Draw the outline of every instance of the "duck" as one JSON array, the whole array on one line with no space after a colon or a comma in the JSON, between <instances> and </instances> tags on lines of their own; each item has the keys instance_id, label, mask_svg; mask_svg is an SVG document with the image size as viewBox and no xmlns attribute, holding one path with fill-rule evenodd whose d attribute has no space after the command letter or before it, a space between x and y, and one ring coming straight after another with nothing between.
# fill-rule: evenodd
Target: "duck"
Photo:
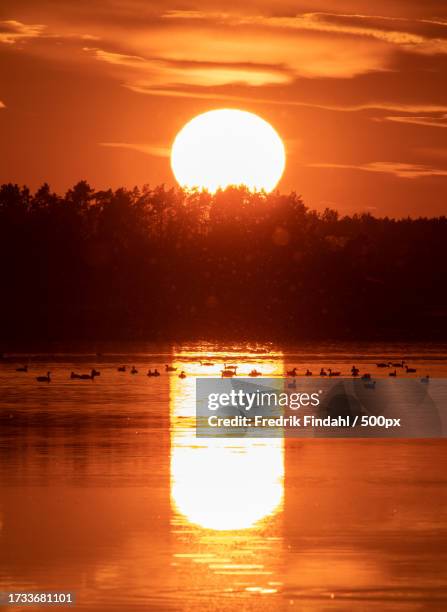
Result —
<instances>
[{"instance_id":1,"label":"duck","mask_svg":"<svg viewBox=\"0 0 447 612\"><path fill-rule=\"evenodd\" d=\"M132 374L137 374L138 372L138 371L134 365L133 365L130 372Z\"/></svg>"},{"instance_id":2,"label":"duck","mask_svg":"<svg viewBox=\"0 0 447 612\"><path fill-rule=\"evenodd\" d=\"M312 372L308 369L306 369L305 376L312 376Z\"/></svg>"},{"instance_id":3,"label":"duck","mask_svg":"<svg viewBox=\"0 0 447 612\"><path fill-rule=\"evenodd\" d=\"M357 368L354 364L351 369L351 373L353 377L357 377L359 373L359 368Z\"/></svg>"},{"instance_id":4,"label":"duck","mask_svg":"<svg viewBox=\"0 0 447 612\"><path fill-rule=\"evenodd\" d=\"M320 370L320 374L318 375L323 376L327 376L327 372L326 372L325 368L321 368Z\"/></svg>"},{"instance_id":5,"label":"duck","mask_svg":"<svg viewBox=\"0 0 447 612\"><path fill-rule=\"evenodd\" d=\"M46 376L40 376L36 377L36 381L39 382L45 382L49 383L51 380L50 376L50 372L48 371Z\"/></svg>"},{"instance_id":6,"label":"duck","mask_svg":"<svg viewBox=\"0 0 447 612\"><path fill-rule=\"evenodd\" d=\"M430 379L430 376L427 374L426 376L421 378L420 382L424 384L428 384Z\"/></svg>"},{"instance_id":7,"label":"duck","mask_svg":"<svg viewBox=\"0 0 447 612\"><path fill-rule=\"evenodd\" d=\"M260 376L263 374L255 369L253 369L249 374L250 377L255 377Z\"/></svg>"},{"instance_id":8,"label":"duck","mask_svg":"<svg viewBox=\"0 0 447 612\"><path fill-rule=\"evenodd\" d=\"M126 372L126 366L124 365L120 366L117 369L118 372Z\"/></svg>"},{"instance_id":9,"label":"duck","mask_svg":"<svg viewBox=\"0 0 447 612\"><path fill-rule=\"evenodd\" d=\"M16 368L16 372L28 372L28 367L29 366L25 365L24 366Z\"/></svg>"},{"instance_id":10,"label":"duck","mask_svg":"<svg viewBox=\"0 0 447 612\"><path fill-rule=\"evenodd\" d=\"M391 366L396 368L398 367L403 368L405 364L405 361L403 360L400 361L402 362L392 363L390 364Z\"/></svg>"},{"instance_id":11,"label":"duck","mask_svg":"<svg viewBox=\"0 0 447 612\"><path fill-rule=\"evenodd\" d=\"M287 376L291 377L295 377L297 373L297 369L295 366L292 370L288 371L286 371Z\"/></svg>"},{"instance_id":12,"label":"duck","mask_svg":"<svg viewBox=\"0 0 447 612\"><path fill-rule=\"evenodd\" d=\"M371 378L371 374L369 373L364 373L361 378L363 380L370 380Z\"/></svg>"},{"instance_id":13,"label":"duck","mask_svg":"<svg viewBox=\"0 0 447 612\"><path fill-rule=\"evenodd\" d=\"M205 361L204 362L200 361L200 365L203 366L214 366L215 364L213 362Z\"/></svg>"},{"instance_id":14,"label":"duck","mask_svg":"<svg viewBox=\"0 0 447 612\"><path fill-rule=\"evenodd\" d=\"M148 370L147 375L149 377L155 377L160 376L160 372L159 372L156 367L152 373L152 370L150 369Z\"/></svg>"},{"instance_id":15,"label":"duck","mask_svg":"<svg viewBox=\"0 0 447 612\"><path fill-rule=\"evenodd\" d=\"M168 372L173 372L177 371L177 368L169 365L167 363L165 366L165 371Z\"/></svg>"},{"instance_id":16,"label":"duck","mask_svg":"<svg viewBox=\"0 0 447 612\"><path fill-rule=\"evenodd\" d=\"M338 371L333 372L331 368L328 368L330 378L331 377L335 376L339 376L342 374L340 373L342 372Z\"/></svg>"},{"instance_id":17,"label":"duck","mask_svg":"<svg viewBox=\"0 0 447 612\"><path fill-rule=\"evenodd\" d=\"M417 370L415 368L411 368L407 366L405 366L406 370L406 373L416 373Z\"/></svg>"},{"instance_id":18,"label":"duck","mask_svg":"<svg viewBox=\"0 0 447 612\"><path fill-rule=\"evenodd\" d=\"M179 373L179 378L182 379L186 378L186 373L182 370L180 374Z\"/></svg>"},{"instance_id":19,"label":"duck","mask_svg":"<svg viewBox=\"0 0 447 612\"><path fill-rule=\"evenodd\" d=\"M394 372L390 372L389 375L391 377L397 377L397 373L395 369Z\"/></svg>"}]
</instances>

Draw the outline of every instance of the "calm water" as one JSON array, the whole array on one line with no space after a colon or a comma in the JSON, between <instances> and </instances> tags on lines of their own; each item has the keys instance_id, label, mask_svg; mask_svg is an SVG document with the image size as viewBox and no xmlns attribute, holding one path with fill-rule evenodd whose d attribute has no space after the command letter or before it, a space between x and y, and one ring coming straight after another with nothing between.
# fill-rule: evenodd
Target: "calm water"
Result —
<instances>
[{"instance_id":1,"label":"calm water","mask_svg":"<svg viewBox=\"0 0 447 612\"><path fill-rule=\"evenodd\" d=\"M28 374L14 372L27 359L21 354L0 362L0 590L71 590L77 593L76 609L97 611L114 610L414 610L447 609L447 442L442 440L197 440L194 436L194 375L218 375L223 360L240 365L241 375L254 367L269 375L279 375L296 364L300 372L333 366L347 373L353 363L380 376L374 362L405 357L423 374L447 376L447 346L302 345L293 348L203 345L165 347L143 344L135 346L103 346L99 358L90 347L33 354ZM94 382L68 379L71 371L88 372L93 365L102 372ZM166 362L188 372L185 381L161 369ZM52 371L52 384L37 384L35 375ZM116 372L120 364L138 367L138 375ZM163 374L158 378L148 378L144 373L156 365ZM216 366L200 366L199 359L214 361Z\"/></svg>"}]
</instances>

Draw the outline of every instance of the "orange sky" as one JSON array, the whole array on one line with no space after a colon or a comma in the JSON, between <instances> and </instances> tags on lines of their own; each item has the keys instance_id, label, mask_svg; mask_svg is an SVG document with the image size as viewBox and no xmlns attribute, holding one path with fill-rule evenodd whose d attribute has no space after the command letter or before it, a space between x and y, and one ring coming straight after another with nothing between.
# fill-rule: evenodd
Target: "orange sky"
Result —
<instances>
[{"instance_id":1,"label":"orange sky","mask_svg":"<svg viewBox=\"0 0 447 612\"><path fill-rule=\"evenodd\" d=\"M0 179L36 186L47 180L55 190L64 190L83 177L97 188L165 183L174 185L168 154L175 134L191 116L214 108L234 107L258 113L273 124L284 140L287 148L287 168L279 187L282 191L296 190L312 208L336 207L342 213L366 210L378 215L433 215L446 213L447 177L447 3L441 0L311 1L258 0L246 2L208 0L174 3L168 0L2 0L0 19L0 119L3 150Z\"/></svg>"}]
</instances>

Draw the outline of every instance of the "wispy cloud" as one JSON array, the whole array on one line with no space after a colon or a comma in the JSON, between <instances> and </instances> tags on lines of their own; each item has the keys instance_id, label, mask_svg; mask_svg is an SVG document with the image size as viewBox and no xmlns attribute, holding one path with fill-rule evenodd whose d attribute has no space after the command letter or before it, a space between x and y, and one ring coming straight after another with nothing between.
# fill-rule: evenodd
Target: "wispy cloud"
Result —
<instances>
[{"instance_id":1,"label":"wispy cloud","mask_svg":"<svg viewBox=\"0 0 447 612\"><path fill-rule=\"evenodd\" d=\"M6 44L13 44L26 39L39 38L44 32L47 26L39 24L25 24L19 21L13 20L0 21L0 42Z\"/></svg>"},{"instance_id":2,"label":"wispy cloud","mask_svg":"<svg viewBox=\"0 0 447 612\"><path fill-rule=\"evenodd\" d=\"M388 44L401 46L413 51L428 54L447 53L447 38L431 37L411 31L412 23L422 23L440 26L447 26L447 22L443 20L414 20L402 18L354 14L341 14L326 12L315 12L299 14L294 16L238 15L214 12L171 10L164 13L164 19L177 20L189 20L193 21L202 20L210 21L214 20L219 23L236 26L247 25L276 29L310 31L331 34L343 34L355 37L371 38ZM404 24L411 26L406 29L395 29L391 30L386 27L378 27L381 22L385 23Z\"/></svg>"},{"instance_id":3,"label":"wispy cloud","mask_svg":"<svg viewBox=\"0 0 447 612\"><path fill-rule=\"evenodd\" d=\"M348 111L375 110L391 111L413 113L438 113L447 112L447 105L417 103L411 104L402 103L387 101L380 102L378 101L372 101L361 104L333 106L325 106L324 108L335 110Z\"/></svg>"},{"instance_id":4,"label":"wispy cloud","mask_svg":"<svg viewBox=\"0 0 447 612\"><path fill-rule=\"evenodd\" d=\"M145 86L169 84L210 87L224 85L230 83L241 83L253 86L287 83L293 78L287 69L282 66L256 63L240 62L198 61L168 59L160 57L145 57L112 52L97 48L85 47L85 51L93 53L97 60L128 69L132 71L133 77L130 82L133 88L144 88Z\"/></svg>"},{"instance_id":5,"label":"wispy cloud","mask_svg":"<svg viewBox=\"0 0 447 612\"><path fill-rule=\"evenodd\" d=\"M350 78L367 73L390 70L392 55L390 47L382 41L373 40L369 37L358 38L341 36L337 28L329 27L322 29L313 25L314 19L305 15L295 18L244 16L238 13L226 14L207 12L177 10L166 13L149 24L146 29L136 29L132 32L114 33L115 42L90 50L97 60L149 72L149 76L153 78L154 61L163 62L163 85L171 85L181 83L210 86L238 83L257 85L290 83L301 77L314 78ZM161 84L161 77L155 82ZM115 46L120 39L120 47Z\"/></svg>"},{"instance_id":6,"label":"wispy cloud","mask_svg":"<svg viewBox=\"0 0 447 612\"><path fill-rule=\"evenodd\" d=\"M315 11L310 13L301 13L302 17L318 19L338 18L339 19L350 19L369 22L376 21L381 21L385 23L405 23L408 25L422 23L447 27L447 19L427 19L421 18L401 17L386 15L351 13L335 13L327 11ZM226 12L178 9L171 9L165 11L161 16L166 19L207 19L211 18L225 20L235 13ZM286 17L286 19L295 19L298 15L290 17Z\"/></svg>"},{"instance_id":7,"label":"wispy cloud","mask_svg":"<svg viewBox=\"0 0 447 612\"><path fill-rule=\"evenodd\" d=\"M92 52L97 59L111 64L130 67L134 68L147 67L150 65L150 61L138 56L107 51L96 47L84 47L83 50L87 52Z\"/></svg>"},{"instance_id":8,"label":"wispy cloud","mask_svg":"<svg viewBox=\"0 0 447 612\"><path fill-rule=\"evenodd\" d=\"M434 117L425 115L415 116L386 116L382 118L376 118L377 121L388 121L407 124L414 125L429 127L443 128L447 128L447 114L442 114L444 115Z\"/></svg>"},{"instance_id":9,"label":"wispy cloud","mask_svg":"<svg viewBox=\"0 0 447 612\"><path fill-rule=\"evenodd\" d=\"M12 45L25 41L29 41L35 39L49 39L91 41L96 41L101 39L96 34L82 33L62 25L60 29L51 29L48 25L38 24L28 24L15 20L0 21L0 43Z\"/></svg>"},{"instance_id":10,"label":"wispy cloud","mask_svg":"<svg viewBox=\"0 0 447 612\"><path fill-rule=\"evenodd\" d=\"M131 143L115 142L100 142L99 145L104 147L126 149L135 151L152 156L165 158L170 156L170 148L168 147L158 146L146 144Z\"/></svg>"},{"instance_id":11,"label":"wispy cloud","mask_svg":"<svg viewBox=\"0 0 447 612\"><path fill-rule=\"evenodd\" d=\"M302 101L284 98L274 98L239 96L224 93L210 92L198 89L158 88L150 85L126 83L126 87L138 93L155 96L218 100L253 104L291 106L346 113L352 112L373 111L413 113L447 113L447 105L425 104L406 104L389 101L374 101L357 104L325 104L309 101ZM381 117L374 120L387 120L391 117ZM408 116L409 122L411 122L411 116Z\"/></svg>"},{"instance_id":12,"label":"wispy cloud","mask_svg":"<svg viewBox=\"0 0 447 612\"><path fill-rule=\"evenodd\" d=\"M359 170L363 171L390 174L400 178L412 179L424 177L443 176L447 176L447 170L443 169L435 168L420 164L394 162L386 161L378 161L364 164L349 164L327 163L319 163L309 164L308 167L338 169Z\"/></svg>"},{"instance_id":13,"label":"wispy cloud","mask_svg":"<svg viewBox=\"0 0 447 612\"><path fill-rule=\"evenodd\" d=\"M365 36L389 43L403 45L413 44L414 45L419 45L423 43L425 39L421 36L410 32L394 31L360 25L354 25L336 21L341 17L338 15L319 13L307 13L302 15L298 15L294 17L270 17L260 16L252 18L245 18L242 22L253 23L259 25L300 30L307 30L330 33L345 34L356 36ZM335 18L329 22L328 17ZM354 19L356 16L349 16Z\"/></svg>"}]
</instances>

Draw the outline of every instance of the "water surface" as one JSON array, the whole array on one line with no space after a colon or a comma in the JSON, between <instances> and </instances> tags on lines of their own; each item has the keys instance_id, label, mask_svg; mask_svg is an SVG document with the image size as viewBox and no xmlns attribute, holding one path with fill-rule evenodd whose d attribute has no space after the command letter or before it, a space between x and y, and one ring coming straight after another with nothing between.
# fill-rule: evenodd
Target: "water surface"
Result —
<instances>
[{"instance_id":1,"label":"water surface","mask_svg":"<svg viewBox=\"0 0 447 612\"><path fill-rule=\"evenodd\" d=\"M301 372L332 366L347 373L353 363L378 375L387 375L375 368L376 361L407 358L420 374L447 376L447 348L439 345L304 345L288 347L253 345L216 345L199 343L181 346L127 345L95 347L58 347L50 352L9 355L0 365L0 590L71 590L77 593L76 607L81 610L368 610L441 610L447 607L447 444L442 440L341 440L308 439L196 440L194 433L194 376L218 375L224 361L238 364L242 375L254 367L273 377L296 365ZM102 372L94 382L69 380L70 371L87 372L93 365ZM137 375L117 372L117 366L125 363L140 370ZM35 375L52 371L51 384L37 384ZM27 374L14 372L16 367L29 360L30 369ZM144 373L157 366L163 375L149 379ZM167 375L162 369L166 362L179 370ZM184 381L176 376L182 368L189 374ZM215 366L200 366L200 360L215 362Z\"/></svg>"}]
</instances>

